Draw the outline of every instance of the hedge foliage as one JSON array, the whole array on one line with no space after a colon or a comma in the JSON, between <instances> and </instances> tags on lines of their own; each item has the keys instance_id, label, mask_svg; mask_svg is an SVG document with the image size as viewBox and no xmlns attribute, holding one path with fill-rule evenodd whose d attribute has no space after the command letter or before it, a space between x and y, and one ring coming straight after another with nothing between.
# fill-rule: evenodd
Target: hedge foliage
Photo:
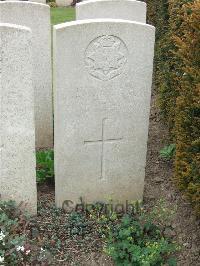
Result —
<instances>
[{"instance_id":1,"label":"hedge foliage","mask_svg":"<svg viewBox=\"0 0 200 266\"><path fill-rule=\"evenodd\" d=\"M200 22L200 2L197 0L147 0L148 8L148 21L157 27L156 44L155 69L155 80L158 96L158 103L160 108L161 114L168 126L173 140L176 144L175 167L175 180L178 186L190 200L198 215L200 215Z\"/></svg>"}]
</instances>

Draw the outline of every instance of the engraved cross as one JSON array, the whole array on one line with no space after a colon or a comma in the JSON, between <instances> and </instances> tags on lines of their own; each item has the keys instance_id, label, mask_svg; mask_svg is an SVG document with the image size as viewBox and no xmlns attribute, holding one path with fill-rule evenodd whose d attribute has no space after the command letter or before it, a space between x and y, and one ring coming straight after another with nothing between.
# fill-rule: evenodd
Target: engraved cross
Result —
<instances>
[{"instance_id":1,"label":"engraved cross","mask_svg":"<svg viewBox=\"0 0 200 266\"><path fill-rule=\"evenodd\" d=\"M101 175L100 179L104 179L105 177L105 164L104 160L105 148L104 150L105 143L113 143L113 142L122 140L124 138L105 138L105 123L106 119L105 117L102 121L102 122L101 139L96 140L92 140L84 141L84 144L101 144Z\"/></svg>"}]
</instances>

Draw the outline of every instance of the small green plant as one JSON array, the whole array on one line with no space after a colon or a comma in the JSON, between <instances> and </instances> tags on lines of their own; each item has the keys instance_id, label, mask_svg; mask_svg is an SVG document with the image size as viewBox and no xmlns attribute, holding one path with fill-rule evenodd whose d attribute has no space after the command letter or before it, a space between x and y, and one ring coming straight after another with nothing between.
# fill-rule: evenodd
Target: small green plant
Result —
<instances>
[{"instance_id":1,"label":"small green plant","mask_svg":"<svg viewBox=\"0 0 200 266\"><path fill-rule=\"evenodd\" d=\"M68 223L67 225L69 232L70 236L72 237L77 235L78 236L82 236L82 237L86 236L89 232L90 230L90 226L91 222L85 218L87 217L81 213L73 212L69 215L68 219Z\"/></svg>"},{"instance_id":2,"label":"small green plant","mask_svg":"<svg viewBox=\"0 0 200 266\"><path fill-rule=\"evenodd\" d=\"M137 206L136 212L133 214L126 214L121 217L112 214L112 218L115 217L114 220L107 217L102 216L100 229L102 234L104 234L105 247L104 249L107 254L112 257L112 258L116 266L158 266L165 265L176 266L176 259L171 255L178 250L178 246L172 240L171 236L166 236L165 231L174 214L174 210L168 208L163 200L160 200L151 211L146 211L141 204Z\"/></svg>"},{"instance_id":3,"label":"small green plant","mask_svg":"<svg viewBox=\"0 0 200 266\"><path fill-rule=\"evenodd\" d=\"M174 157L176 148L175 144L171 144L164 147L164 148L160 150L160 156L165 159L168 160L170 160Z\"/></svg>"},{"instance_id":4,"label":"small green plant","mask_svg":"<svg viewBox=\"0 0 200 266\"><path fill-rule=\"evenodd\" d=\"M15 203L16 202L10 201L6 202L0 200L0 265L18 265L17 261L18 263L23 260L23 255L26 256L26 251L24 247L25 239L25 235L21 234L19 231L19 227L24 228L22 227L26 225L27 217L23 215L17 207Z\"/></svg>"},{"instance_id":5,"label":"small green plant","mask_svg":"<svg viewBox=\"0 0 200 266\"><path fill-rule=\"evenodd\" d=\"M176 245L169 240L170 239L165 238L160 227L152 223L148 222L143 222L128 215L127 215L122 218L121 222L113 227L110 227L108 232L107 243L105 250L108 255L112 257L116 265L133 266L157 266L166 264L167 265L176 265L176 262L174 258L169 258L169 255L173 253L176 249Z\"/></svg>"},{"instance_id":6,"label":"small green plant","mask_svg":"<svg viewBox=\"0 0 200 266\"><path fill-rule=\"evenodd\" d=\"M28 214L21 211L20 204L19 206L13 201L2 201L0 198L0 265L42 265L38 263L45 261L50 259L46 257L47 251L42 248L36 239L30 239L31 235L28 227L31 222L31 218Z\"/></svg>"},{"instance_id":7,"label":"small green plant","mask_svg":"<svg viewBox=\"0 0 200 266\"><path fill-rule=\"evenodd\" d=\"M54 180L54 154L53 150L45 150L41 151L37 151L36 156L37 167L36 171L37 175L37 182L39 183L43 183L47 181L53 182Z\"/></svg>"},{"instance_id":8,"label":"small green plant","mask_svg":"<svg viewBox=\"0 0 200 266\"><path fill-rule=\"evenodd\" d=\"M94 247L94 250L102 251L102 246L105 245L104 251L113 258L115 265L134 266L157 266L166 265L175 266L176 262L172 255L177 250L177 246L172 240L173 236L170 231L170 221L175 210L168 209L165 203L162 199L157 203L151 212L144 209L140 203L136 204L135 211L128 214L118 214L110 210L104 213L100 207L100 203L96 204L89 210L80 210L67 214L61 209L56 208L53 204L46 208L46 201L40 203L38 211L39 222L35 217L32 218L22 213L13 201L5 202L0 200L0 265L53 265L58 262L58 258L62 258L62 261L70 261L69 245L75 245L80 250L86 252ZM48 218L42 223L45 214Z\"/></svg>"}]
</instances>

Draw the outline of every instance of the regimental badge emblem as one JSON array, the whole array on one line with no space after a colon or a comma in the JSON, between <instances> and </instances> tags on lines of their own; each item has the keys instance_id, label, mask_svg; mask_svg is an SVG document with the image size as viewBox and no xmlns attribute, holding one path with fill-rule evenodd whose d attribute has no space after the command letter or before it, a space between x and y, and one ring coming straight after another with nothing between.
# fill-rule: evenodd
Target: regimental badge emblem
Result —
<instances>
[{"instance_id":1,"label":"regimental badge emblem","mask_svg":"<svg viewBox=\"0 0 200 266\"><path fill-rule=\"evenodd\" d=\"M103 81L107 81L112 79L120 75L123 71L128 60L128 51L126 46L124 42L119 38L115 36L109 35L105 35L97 38L92 41L88 46L85 52L85 64L88 71L91 76L98 79Z\"/></svg>"}]
</instances>

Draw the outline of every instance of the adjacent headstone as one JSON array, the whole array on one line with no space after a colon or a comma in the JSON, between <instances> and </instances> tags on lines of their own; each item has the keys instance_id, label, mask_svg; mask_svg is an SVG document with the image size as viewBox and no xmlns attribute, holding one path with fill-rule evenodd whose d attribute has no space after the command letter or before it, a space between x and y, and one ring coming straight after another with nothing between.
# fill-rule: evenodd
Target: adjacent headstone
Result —
<instances>
[{"instance_id":1,"label":"adjacent headstone","mask_svg":"<svg viewBox=\"0 0 200 266\"><path fill-rule=\"evenodd\" d=\"M56 3L58 7L66 7L71 5L73 1L74 0L56 0Z\"/></svg>"},{"instance_id":2,"label":"adjacent headstone","mask_svg":"<svg viewBox=\"0 0 200 266\"><path fill-rule=\"evenodd\" d=\"M56 203L60 208L65 200L70 200L76 204L81 197L84 203L91 203L97 201L106 201L110 198L115 202L123 203L127 200L137 200L142 199L144 182L148 132L154 48L154 27L140 23L122 20L102 19L98 20L89 20L66 23L54 27L55 99L55 171L56 193Z\"/></svg>"},{"instance_id":3,"label":"adjacent headstone","mask_svg":"<svg viewBox=\"0 0 200 266\"><path fill-rule=\"evenodd\" d=\"M0 191L1 199L6 200L14 200L18 203L23 202L31 214L36 214L37 210L36 178L35 169L35 139L34 116L34 94L32 80L32 55L31 30L25 27L9 24L0 24L0 110Z\"/></svg>"},{"instance_id":4,"label":"adjacent headstone","mask_svg":"<svg viewBox=\"0 0 200 266\"><path fill-rule=\"evenodd\" d=\"M121 19L137 21L142 23L146 23L146 3L134 0L89 0L77 4L76 7L76 20L91 19L104 18Z\"/></svg>"},{"instance_id":5,"label":"adjacent headstone","mask_svg":"<svg viewBox=\"0 0 200 266\"><path fill-rule=\"evenodd\" d=\"M27 1L39 3L46 4L46 0L15 0L17 1ZM1 1L9 1L13 2L14 0L0 0Z\"/></svg>"},{"instance_id":6,"label":"adjacent headstone","mask_svg":"<svg viewBox=\"0 0 200 266\"><path fill-rule=\"evenodd\" d=\"M46 0L29 0L27 1L34 2L44 4L46 4Z\"/></svg>"},{"instance_id":7,"label":"adjacent headstone","mask_svg":"<svg viewBox=\"0 0 200 266\"><path fill-rule=\"evenodd\" d=\"M13 2L0 2L0 22L5 23L12 23L21 25L26 26L31 28L33 35L33 79L35 98L35 109L36 131L36 146L40 148L51 147L53 143L53 126L52 103L52 85L51 52L51 39L50 16L50 10L49 6L37 3L17 1Z\"/></svg>"}]
</instances>

